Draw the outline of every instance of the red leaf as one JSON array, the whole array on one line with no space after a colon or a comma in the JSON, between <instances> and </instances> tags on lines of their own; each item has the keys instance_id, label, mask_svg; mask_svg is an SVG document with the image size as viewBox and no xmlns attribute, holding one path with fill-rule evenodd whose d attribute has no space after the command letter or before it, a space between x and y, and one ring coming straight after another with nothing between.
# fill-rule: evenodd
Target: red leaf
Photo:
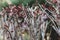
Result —
<instances>
[{"instance_id":1,"label":"red leaf","mask_svg":"<svg viewBox=\"0 0 60 40\"><path fill-rule=\"evenodd\" d=\"M54 2L52 3L57 3L57 0L51 0Z\"/></svg>"}]
</instances>

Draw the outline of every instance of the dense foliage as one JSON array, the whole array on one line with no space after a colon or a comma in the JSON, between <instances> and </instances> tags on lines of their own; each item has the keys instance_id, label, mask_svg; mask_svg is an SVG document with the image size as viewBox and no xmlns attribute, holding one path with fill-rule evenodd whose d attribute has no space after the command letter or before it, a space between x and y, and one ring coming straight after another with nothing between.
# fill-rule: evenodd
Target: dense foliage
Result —
<instances>
[{"instance_id":1,"label":"dense foliage","mask_svg":"<svg viewBox=\"0 0 60 40\"><path fill-rule=\"evenodd\" d=\"M3 38L5 40L16 40L14 39L19 40L45 40L43 39L49 40L49 39L53 40L57 39L56 40L59 38L60 34L60 25L59 27L60 23L59 25L60 21L60 15L59 6L60 6L58 2L56 0L52 1L54 0L50 1L52 0L10 0L11 4L8 3L7 0L0 0L0 23L2 24L0 24L3 31L3 35L4 33ZM53 33L55 36L53 38L52 35ZM57 34L59 36L56 36Z\"/></svg>"}]
</instances>

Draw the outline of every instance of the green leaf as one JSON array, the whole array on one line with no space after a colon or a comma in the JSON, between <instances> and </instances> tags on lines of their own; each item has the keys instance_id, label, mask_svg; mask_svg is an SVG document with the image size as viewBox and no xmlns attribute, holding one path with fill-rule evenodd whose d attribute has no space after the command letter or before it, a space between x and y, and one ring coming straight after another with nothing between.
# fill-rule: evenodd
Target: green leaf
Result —
<instances>
[{"instance_id":1,"label":"green leaf","mask_svg":"<svg viewBox=\"0 0 60 40\"><path fill-rule=\"evenodd\" d=\"M17 5L22 4L23 0L9 0L13 3L11 4Z\"/></svg>"},{"instance_id":2,"label":"green leaf","mask_svg":"<svg viewBox=\"0 0 60 40\"><path fill-rule=\"evenodd\" d=\"M0 7L0 11L2 11L2 7Z\"/></svg>"},{"instance_id":3,"label":"green leaf","mask_svg":"<svg viewBox=\"0 0 60 40\"><path fill-rule=\"evenodd\" d=\"M8 3L7 2L3 2L2 5L2 7L8 7Z\"/></svg>"},{"instance_id":4,"label":"green leaf","mask_svg":"<svg viewBox=\"0 0 60 40\"><path fill-rule=\"evenodd\" d=\"M41 4L46 3L46 0L39 0L37 1Z\"/></svg>"},{"instance_id":5,"label":"green leaf","mask_svg":"<svg viewBox=\"0 0 60 40\"><path fill-rule=\"evenodd\" d=\"M25 6L29 3L31 2L31 4L34 3L35 0L10 0L12 4L16 5L23 4Z\"/></svg>"},{"instance_id":6,"label":"green leaf","mask_svg":"<svg viewBox=\"0 0 60 40\"><path fill-rule=\"evenodd\" d=\"M31 7L36 1L34 0L30 0L31 1L27 4Z\"/></svg>"},{"instance_id":7,"label":"green leaf","mask_svg":"<svg viewBox=\"0 0 60 40\"><path fill-rule=\"evenodd\" d=\"M24 0L22 4L25 6L32 0Z\"/></svg>"}]
</instances>

